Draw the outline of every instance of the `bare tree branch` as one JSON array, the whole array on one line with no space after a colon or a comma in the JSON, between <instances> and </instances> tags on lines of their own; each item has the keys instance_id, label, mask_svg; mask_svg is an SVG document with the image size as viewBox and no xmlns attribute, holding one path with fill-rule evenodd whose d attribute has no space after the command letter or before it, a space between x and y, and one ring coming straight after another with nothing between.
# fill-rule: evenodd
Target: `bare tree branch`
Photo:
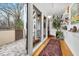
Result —
<instances>
[{"instance_id":1,"label":"bare tree branch","mask_svg":"<svg viewBox=\"0 0 79 59\"><path fill-rule=\"evenodd\" d=\"M9 17L10 15L13 16L14 20L15 21L20 19L21 17L21 9L23 8L23 4L19 3L21 4L17 3L16 4L14 3L15 4L9 3L5 3L7 4L0 4L0 10L6 13L6 16L2 14L2 17L3 15L5 19L6 18L8 22L9 27L10 25L9 21L10 21Z\"/></svg>"}]
</instances>

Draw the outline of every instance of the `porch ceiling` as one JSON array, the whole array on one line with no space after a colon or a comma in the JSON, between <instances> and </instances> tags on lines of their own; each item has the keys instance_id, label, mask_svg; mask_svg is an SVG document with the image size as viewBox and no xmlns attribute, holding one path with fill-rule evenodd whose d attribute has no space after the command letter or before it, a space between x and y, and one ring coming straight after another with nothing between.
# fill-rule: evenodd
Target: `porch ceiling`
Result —
<instances>
[{"instance_id":1,"label":"porch ceiling","mask_svg":"<svg viewBox=\"0 0 79 59\"><path fill-rule=\"evenodd\" d=\"M69 3L34 3L35 6L44 14L49 16L50 15L57 14L58 15L62 15L64 12L67 6L71 4Z\"/></svg>"}]
</instances>

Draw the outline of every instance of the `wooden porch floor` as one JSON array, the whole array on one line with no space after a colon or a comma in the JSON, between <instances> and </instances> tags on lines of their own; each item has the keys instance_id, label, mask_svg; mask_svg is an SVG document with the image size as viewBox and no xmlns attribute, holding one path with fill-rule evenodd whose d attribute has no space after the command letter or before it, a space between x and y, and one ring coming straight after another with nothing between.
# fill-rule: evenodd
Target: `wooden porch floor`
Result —
<instances>
[{"instance_id":1,"label":"wooden porch floor","mask_svg":"<svg viewBox=\"0 0 79 59\"><path fill-rule=\"evenodd\" d=\"M60 40L61 48L63 56L73 56L72 52L70 50L64 40ZM48 37L44 43L33 53L33 56L39 56L40 53L45 47L48 43L49 41L52 37ZM55 38L54 36L53 38Z\"/></svg>"},{"instance_id":2,"label":"wooden porch floor","mask_svg":"<svg viewBox=\"0 0 79 59\"><path fill-rule=\"evenodd\" d=\"M63 56L73 56L72 52L70 50L64 40L60 40L61 48Z\"/></svg>"}]
</instances>

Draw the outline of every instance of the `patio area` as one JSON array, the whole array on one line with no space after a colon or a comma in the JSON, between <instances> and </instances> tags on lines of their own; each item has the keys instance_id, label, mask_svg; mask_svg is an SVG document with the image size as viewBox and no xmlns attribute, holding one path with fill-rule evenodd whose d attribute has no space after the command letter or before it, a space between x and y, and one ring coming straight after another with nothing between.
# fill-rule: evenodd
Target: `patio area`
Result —
<instances>
[{"instance_id":1,"label":"patio area","mask_svg":"<svg viewBox=\"0 0 79 59\"><path fill-rule=\"evenodd\" d=\"M27 55L26 50L26 39L22 39L15 41L11 43L1 46L0 47L0 56L26 56Z\"/></svg>"}]
</instances>

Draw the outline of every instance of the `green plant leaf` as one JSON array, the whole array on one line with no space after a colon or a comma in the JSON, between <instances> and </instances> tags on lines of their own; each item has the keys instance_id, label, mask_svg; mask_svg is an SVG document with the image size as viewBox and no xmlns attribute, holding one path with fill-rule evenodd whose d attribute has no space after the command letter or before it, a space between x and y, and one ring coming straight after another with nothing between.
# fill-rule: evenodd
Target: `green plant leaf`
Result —
<instances>
[{"instance_id":1,"label":"green plant leaf","mask_svg":"<svg viewBox=\"0 0 79 59\"><path fill-rule=\"evenodd\" d=\"M21 30L19 29L23 29L23 21L20 19L16 21L16 26L15 24L16 29Z\"/></svg>"}]
</instances>

